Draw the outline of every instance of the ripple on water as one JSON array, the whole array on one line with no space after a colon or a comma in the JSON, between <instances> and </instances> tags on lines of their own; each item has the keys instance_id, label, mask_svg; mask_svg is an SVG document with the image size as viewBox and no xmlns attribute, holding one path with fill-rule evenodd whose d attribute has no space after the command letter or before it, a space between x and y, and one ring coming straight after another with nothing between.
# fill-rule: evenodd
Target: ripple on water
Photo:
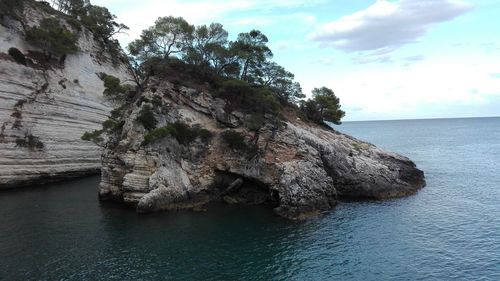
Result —
<instances>
[{"instance_id":1,"label":"ripple on water","mask_svg":"<svg viewBox=\"0 0 500 281\"><path fill-rule=\"evenodd\" d=\"M414 196L389 201L340 203L334 211L303 223L290 222L275 216L266 208L214 206L206 213L168 213L139 216L132 211L113 204L100 204L96 199L97 177L52 185L48 188L25 189L14 192L0 193L0 280L333 280L500 280L500 175L496 167L500 160L500 133L500 118L487 119L437 120L344 123L339 129L373 143L409 156L426 172L428 186Z\"/></svg>"}]
</instances>

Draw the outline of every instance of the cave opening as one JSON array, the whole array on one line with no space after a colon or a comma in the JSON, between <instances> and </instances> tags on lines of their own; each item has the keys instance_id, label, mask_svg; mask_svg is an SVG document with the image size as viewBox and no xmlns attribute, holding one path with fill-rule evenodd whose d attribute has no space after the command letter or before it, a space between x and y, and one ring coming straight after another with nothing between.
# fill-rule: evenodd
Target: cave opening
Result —
<instances>
[{"instance_id":1,"label":"cave opening","mask_svg":"<svg viewBox=\"0 0 500 281\"><path fill-rule=\"evenodd\" d=\"M223 202L230 204L261 205L269 206L274 208L279 206L279 195L277 191L271 189L269 185L261 181L251 178L244 177L238 174L225 171L216 171L216 187L219 193L218 199Z\"/></svg>"}]
</instances>

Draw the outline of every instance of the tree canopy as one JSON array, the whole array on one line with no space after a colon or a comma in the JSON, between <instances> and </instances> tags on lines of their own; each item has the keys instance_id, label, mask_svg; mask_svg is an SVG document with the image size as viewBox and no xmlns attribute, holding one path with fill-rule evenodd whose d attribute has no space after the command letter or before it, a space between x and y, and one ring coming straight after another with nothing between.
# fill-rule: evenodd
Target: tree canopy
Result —
<instances>
[{"instance_id":1,"label":"tree canopy","mask_svg":"<svg viewBox=\"0 0 500 281\"><path fill-rule=\"evenodd\" d=\"M24 0L0 0L0 18L1 20L4 16L8 16L14 19L19 19L19 14L18 14L23 8L24 4Z\"/></svg>"},{"instance_id":2,"label":"tree canopy","mask_svg":"<svg viewBox=\"0 0 500 281\"><path fill-rule=\"evenodd\" d=\"M345 112L340 109L341 107L339 98L334 94L333 90L324 87L312 89L313 98L302 103L301 108L308 118L313 121L319 123L326 121L331 122L335 124L341 124L341 119L345 116Z\"/></svg>"},{"instance_id":3,"label":"tree canopy","mask_svg":"<svg viewBox=\"0 0 500 281\"><path fill-rule=\"evenodd\" d=\"M255 80L262 76L261 69L264 63L273 56L272 52L267 45L269 39L264 34L257 30L252 30L247 33L240 33L236 41L231 44L231 48L237 56L240 61L241 68L240 75L240 79L252 83L257 83Z\"/></svg>"},{"instance_id":4,"label":"tree canopy","mask_svg":"<svg viewBox=\"0 0 500 281\"><path fill-rule=\"evenodd\" d=\"M42 19L39 27L32 27L27 31L26 36L34 44L42 47L44 41L49 43L49 45L61 45L56 47L62 54L71 53L74 45L67 41L72 37L70 33L74 34L74 37L78 37L76 33L81 31L81 26L83 26L92 32L94 39L100 43L105 50L109 53L111 58L114 62L122 56L121 49L117 40L113 39L114 35L128 29L128 27L115 21L116 16L109 12L107 8L90 4L90 0L50 0L50 2L31 2L41 5L45 5L49 4L55 9L62 12L56 16L61 20L65 20L74 29L71 31L63 27L61 32L55 34L50 31L56 31L56 22L51 18ZM21 4L28 1L24 0L16 0ZM57 38L60 39L60 44L53 42ZM49 46L42 49L55 49ZM23 21L22 17L18 17L17 20ZM64 44L69 44L65 51ZM12 0L0 0L2 1L12 2ZM44 10L53 14L54 10L50 11ZM31 34L29 34L29 30L31 30ZM43 33L44 29L47 32ZM51 36L56 34L56 37Z\"/></svg>"},{"instance_id":5,"label":"tree canopy","mask_svg":"<svg viewBox=\"0 0 500 281\"><path fill-rule=\"evenodd\" d=\"M156 57L167 59L172 55L176 55L186 51L188 47L188 43L192 41L194 27L188 23L181 17L175 17L169 16L158 18L153 26L143 31L139 39L136 40L129 44L128 48L131 54L141 61L146 61L149 59Z\"/></svg>"},{"instance_id":6,"label":"tree canopy","mask_svg":"<svg viewBox=\"0 0 500 281\"><path fill-rule=\"evenodd\" d=\"M210 73L201 77L215 76L222 78L222 82L217 82L218 87L217 94L229 101L230 107L246 111L244 107L251 108L260 114L270 113L278 114L278 107L291 106L300 109L308 120L320 123L328 121L338 124L345 114L340 108L339 100L331 90L325 87L314 89L312 99L306 100L300 84L294 80L296 76L272 60L273 54L268 45L269 41L266 35L258 30L252 30L238 35L235 41L228 41L228 33L220 23L214 23L208 25L193 26L182 18L169 16L159 18L154 25L144 30L139 38L128 45L131 63L135 65L136 75L144 81L148 80L149 75L156 75L162 72L165 68L174 67L179 71L186 70ZM171 77L175 72L168 72ZM259 107L267 110L259 111ZM137 82L142 87L143 83Z\"/></svg>"},{"instance_id":7,"label":"tree canopy","mask_svg":"<svg viewBox=\"0 0 500 281\"><path fill-rule=\"evenodd\" d=\"M187 49L184 58L188 63L204 66L210 66L217 67L220 63L219 59L223 48L228 42L228 32L224 29L222 24L218 23L213 23L208 26L204 25L198 26L194 29L194 33L192 35L192 42L187 44Z\"/></svg>"}]
</instances>

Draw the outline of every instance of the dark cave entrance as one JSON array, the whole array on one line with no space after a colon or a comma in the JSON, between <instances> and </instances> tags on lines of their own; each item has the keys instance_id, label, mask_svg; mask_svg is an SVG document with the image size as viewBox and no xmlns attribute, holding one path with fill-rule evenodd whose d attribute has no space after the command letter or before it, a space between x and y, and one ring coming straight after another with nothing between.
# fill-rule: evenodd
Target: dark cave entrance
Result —
<instances>
[{"instance_id":1,"label":"dark cave entrance","mask_svg":"<svg viewBox=\"0 0 500 281\"><path fill-rule=\"evenodd\" d=\"M224 171L216 171L216 178L215 182L216 186L219 191L219 199L223 202L230 204L261 205L269 206L274 208L279 206L279 194L274 190L270 189L269 185L254 179L243 177L241 175Z\"/></svg>"}]
</instances>

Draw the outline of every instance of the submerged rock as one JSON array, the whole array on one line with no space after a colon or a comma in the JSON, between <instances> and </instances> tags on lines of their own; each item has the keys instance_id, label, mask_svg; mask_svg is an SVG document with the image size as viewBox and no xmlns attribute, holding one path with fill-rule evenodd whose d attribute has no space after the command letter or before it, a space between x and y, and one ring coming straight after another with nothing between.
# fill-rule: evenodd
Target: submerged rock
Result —
<instances>
[{"instance_id":1,"label":"submerged rock","mask_svg":"<svg viewBox=\"0 0 500 281\"><path fill-rule=\"evenodd\" d=\"M408 158L382 150L372 145L332 130L291 118L280 120L267 115L263 126L257 131L251 131L242 125L248 116L240 112L225 112L225 101L213 97L210 93L177 86L165 81L154 81L154 91L146 90L138 102L131 103L125 110L123 118L125 123L121 131L110 139L103 154L102 177L99 193L101 200L115 200L128 204L141 213L168 210L197 209L211 201L224 201L231 204L266 204L272 206L277 214L290 219L298 219L329 210L336 205L337 199L342 197L384 199L413 194L425 185L424 175ZM174 134L166 134L148 142L143 142L148 132L136 119L145 105L152 108L159 127L181 122L192 128L203 128L210 132L211 137L207 139L197 138L187 144ZM226 137L228 131L242 136L247 147L230 146Z\"/></svg>"}]
</instances>

